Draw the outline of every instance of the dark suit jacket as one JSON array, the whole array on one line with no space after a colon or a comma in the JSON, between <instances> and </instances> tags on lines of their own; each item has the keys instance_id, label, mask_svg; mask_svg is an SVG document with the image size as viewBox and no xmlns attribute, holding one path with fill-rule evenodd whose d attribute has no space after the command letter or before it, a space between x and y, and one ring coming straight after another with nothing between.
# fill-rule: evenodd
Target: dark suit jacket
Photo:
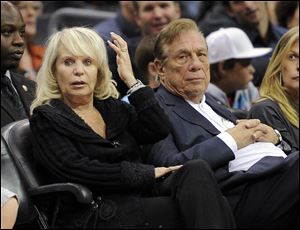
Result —
<instances>
[{"instance_id":1,"label":"dark suit jacket","mask_svg":"<svg viewBox=\"0 0 300 230\"><path fill-rule=\"evenodd\" d=\"M35 90L36 86L35 82L27 79L23 76L19 74L15 73L11 71L10 73L11 75L12 82L17 91L24 106L24 107L28 117L29 116L30 106L35 96ZM5 125L17 120L24 119L20 117L19 116L16 110L5 97L1 96L1 127L5 126Z\"/></svg>"},{"instance_id":2,"label":"dark suit jacket","mask_svg":"<svg viewBox=\"0 0 300 230\"><path fill-rule=\"evenodd\" d=\"M295 151L299 151L299 128L294 126L288 121L277 103L269 99L268 99L255 104L254 104L249 112L249 118L255 118L260 119L262 123L266 124L276 129L281 133L283 140L287 143L289 148L284 148L286 154L288 154Z\"/></svg>"},{"instance_id":3,"label":"dark suit jacket","mask_svg":"<svg viewBox=\"0 0 300 230\"><path fill-rule=\"evenodd\" d=\"M283 166L283 158L275 157L265 157L246 171L228 172L228 162L234 159L234 155L230 148L221 140L215 136L220 133L209 121L188 104L185 100L170 93L161 85L156 94L157 98L161 106L169 116L170 124L170 133L167 138L155 144L145 148L147 162L159 166L168 166L172 165L183 164L187 161L193 159L202 159L208 162L214 171L219 184L225 194L232 193L238 194L237 187L240 192L248 181L256 178L263 177L276 171ZM210 105L216 113L233 122L237 121L234 115L208 95L206 95L206 103ZM232 199L238 199L238 196Z\"/></svg>"}]
</instances>

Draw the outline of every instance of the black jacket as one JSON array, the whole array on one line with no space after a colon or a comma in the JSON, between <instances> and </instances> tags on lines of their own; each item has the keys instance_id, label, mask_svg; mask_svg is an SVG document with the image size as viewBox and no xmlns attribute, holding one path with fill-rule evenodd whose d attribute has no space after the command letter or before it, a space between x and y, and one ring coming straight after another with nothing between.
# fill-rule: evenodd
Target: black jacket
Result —
<instances>
[{"instance_id":1,"label":"black jacket","mask_svg":"<svg viewBox=\"0 0 300 230\"><path fill-rule=\"evenodd\" d=\"M35 92L36 86L35 82L27 79L23 76L19 74L12 72L10 72L12 82L18 93L22 103L24 107L28 117L29 116L30 110L30 106L35 96ZM18 120L24 119L24 117L19 117L19 116L15 108L12 106L7 98L3 96L1 96L1 127L5 126L5 125Z\"/></svg>"},{"instance_id":2,"label":"black jacket","mask_svg":"<svg viewBox=\"0 0 300 230\"><path fill-rule=\"evenodd\" d=\"M67 106L60 100L53 100L50 105L43 105L36 108L30 120L30 124L33 134L34 154L39 163L44 167L54 181L71 182L75 182L83 184L95 191L114 193L118 193L122 190L131 192L136 191L140 191L151 186L154 181L154 167L150 165L141 164L141 153L140 145L153 143L167 136L168 132L166 118L154 97L153 92L149 87L145 87L132 94L129 98L131 105L116 99L110 98L103 100L94 99L94 105L100 112L106 124L106 140L94 132L72 109Z\"/></svg>"},{"instance_id":3,"label":"black jacket","mask_svg":"<svg viewBox=\"0 0 300 230\"><path fill-rule=\"evenodd\" d=\"M285 141L288 145L283 149L287 155L292 152L299 151L299 128L294 126L288 121L277 103L269 99L254 104L249 112L249 118L253 118L260 119L261 122L270 126L277 130L281 133L284 143Z\"/></svg>"}]
</instances>

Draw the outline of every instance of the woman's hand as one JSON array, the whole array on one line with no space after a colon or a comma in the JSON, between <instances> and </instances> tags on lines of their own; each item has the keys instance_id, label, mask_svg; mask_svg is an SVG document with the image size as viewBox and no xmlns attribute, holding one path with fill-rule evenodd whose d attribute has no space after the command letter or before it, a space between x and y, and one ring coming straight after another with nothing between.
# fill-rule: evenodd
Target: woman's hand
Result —
<instances>
[{"instance_id":1,"label":"woman's hand","mask_svg":"<svg viewBox=\"0 0 300 230\"><path fill-rule=\"evenodd\" d=\"M130 58L126 41L123 40L121 36L120 36L115 33L111 32L111 37L113 42L109 41L108 42L109 46L116 52L116 62L118 66L118 71L119 75L122 80L128 87L129 88L137 82L136 78L134 76L133 72Z\"/></svg>"},{"instance_id":2,"label":"woman's hand","mask_svg":"<svg viewBox=\"0 0 300 230\"><path fill-rule=\"evenodd\" d=\"M159 167L155 168L155 178L159 178L169 173L171 173L177 170L181 167L183 166L181 165L175 165L177 166L163 167Z\"/></svg>"}]
</instances>

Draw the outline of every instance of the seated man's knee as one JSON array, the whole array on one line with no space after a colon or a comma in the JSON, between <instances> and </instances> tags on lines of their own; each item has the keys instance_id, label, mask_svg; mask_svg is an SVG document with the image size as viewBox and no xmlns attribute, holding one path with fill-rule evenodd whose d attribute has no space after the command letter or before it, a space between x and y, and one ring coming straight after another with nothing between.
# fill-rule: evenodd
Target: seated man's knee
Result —
<instances>
[{"instance_id":1,"label":"seated man's knee","mask_svg":"<svg viewBox=\"0 0 300 230\"><path fill-rule=\"evenodd\" d=\"M184 170L197 175L203 175L201 176L208 175L213 175L213 172L211 168L207 162L203 160L198 159L196 160L191 160L184 164L183 168Z\"/></svg>"}]
</instances>

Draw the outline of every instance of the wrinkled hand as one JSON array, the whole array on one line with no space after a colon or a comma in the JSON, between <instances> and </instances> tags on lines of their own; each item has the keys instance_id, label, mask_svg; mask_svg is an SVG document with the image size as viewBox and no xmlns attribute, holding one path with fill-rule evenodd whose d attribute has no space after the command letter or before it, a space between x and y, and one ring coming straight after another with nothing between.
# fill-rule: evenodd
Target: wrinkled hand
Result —
<instances>
[{"instance_id":1,"label":"wrinkled hand","mask_svg":"<svg viewBox=\"0 0 300 230\"><path fill-rule=\"evenodd\" d=\"M181 165L175 165L177 166L163 167L157 167L153 170L155 170L155 178L159 178L171 172L173 172L177 170L181 167L183 166Z\"/></svg>"},{"instance_id":2,"label":"wrinkled hand","mask_svg":"<svg viewBox=\"0 0 300 230\"><path fill-rule=\"evenodd\" d=\"M240 120L238 121L236 126L225 131L227 132L233 137L236 142L238 149L248 146L248 145L253 143L263 134L258 130L257 129L260 123L260 120L256 119L251 119L247 120Z\"/></svg>"},{"instance_id":3,"label":"wrinkled hand","mask_svg":"<svg viewBox=\"0 0 300 230\"><path fill-rule=\"evenodd\" d=\"M278 137L273 128L265 124L260 124L256 129L256 133L255 131L254 136L255 142L270 142L274 144L278 143Z\"/></svg>"},{"instance_id":4,"label":"wrinkled hand","mask_svg":"<svg viewBox=\"0 0 300 230\"><path fill-rule=\"evenodd\" d=\"M235 140L239 149L244 147L255 142L270 142L274 144L278 143L278 138L273 128L267 125L263 124L257 119L251 119L247 120L239 120L237 121L237 125L233 128L226 130Z\"/></svg>"},{"instance_id":5,"label":"wrinkled hand","mask_svg":"<svg viewBox=\"0 0 300 230\"><path fill-rule=\"evenodd\" d=\"M121 36L120 36L115 33L111 32L111 37L113 42L109 41L108 42L109 46L116 52L116 62L118 66L118 71L119 75L122 80L128 87L128 88L137 82L136 78L134 76L133 72L130 58L126 41L123 40Z\"/></svg>"}]
</instances>

